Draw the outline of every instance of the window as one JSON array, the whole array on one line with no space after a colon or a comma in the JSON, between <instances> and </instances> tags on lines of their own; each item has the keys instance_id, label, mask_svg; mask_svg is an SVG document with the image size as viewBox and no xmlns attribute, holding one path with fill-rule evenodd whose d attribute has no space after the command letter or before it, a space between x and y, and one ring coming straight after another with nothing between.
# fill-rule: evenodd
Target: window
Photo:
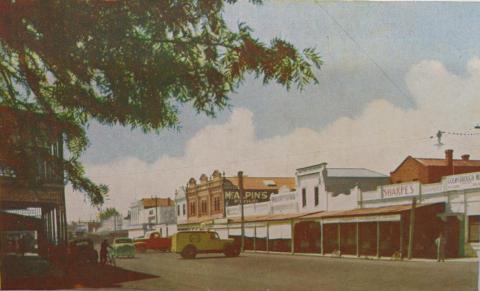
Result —
<instances>
[{"instance_id":1,"label":"window","mask_svg":"<svg viewBox=\"0 0 480 291\"><path fill-rule=\"evenodd\" d=\"M473 216L469 216L468 219L468 229L469 233L468 234L468 238L469 242L480 242L480 215L477 215Z\"/></svg>"},{"instance_id":2,"label":"window","mask_svg":"<svg viewBox=\"0 0 480 291\"><path fill-rule=\"evenodd\" d=\"M315 206L318 206L319 202L319 189L317 185L314 189L314 196L315 202Z\"/></svg>"},{"instance_id":3,"label":"window","mask_svg":"<svg viewBox=\"0 0 480 291\"><path fill-rule=\"evenodd\" d=\"M306 189L304 188L302 188L302 207L305 207L307 203L306 202Z\"/></svg>"},{"instance_id":4,"label":"window","mask_svg":"<svg viewBox=\"0 0 480 291\"><path fill-rule=\"evenodd\" d=\"M195 202L191 202L190 205L190 215L192 216L196 215L196 211Z\"/></svg>"},{"instance_id":5,"label":"window","mask_svg":"<svg viewBox=\"0 0 480 291\"><path fill-rule=\"evenodd\" d=\"M216 196L218 197L214 197L214 209L215 211L219 211L220 209L220 197Z\"/></svg>"},{"instance_id":6,"label":"window","mask_svg":"<svg viewBox=\"0 0 480 291\"><path fill-rule=\"evenodd\" d=\"M207 202L206 200L202 200L201 203L201 213L203 214L207 213Z\"/></svg>"},{"instance_id":7,"label":"window","mask_svg":"<svg viewBox=\"0 0 480 291\"><path fill-rule=\"evenodd\" d=\"M186 213L186 209L184 208L186 208L185 204L186 203L182 204L183 211L183 215L187 214Z\"/></svg>"},{"instance_id":8,"label":"window","mask_svg":"<svg viewBox=\"0 0 480 291\"><path fill-rule=\"evenodd\" d=\"M177 205L177 216L180 216L180 205Z\"/></svg>"}]
</instances>

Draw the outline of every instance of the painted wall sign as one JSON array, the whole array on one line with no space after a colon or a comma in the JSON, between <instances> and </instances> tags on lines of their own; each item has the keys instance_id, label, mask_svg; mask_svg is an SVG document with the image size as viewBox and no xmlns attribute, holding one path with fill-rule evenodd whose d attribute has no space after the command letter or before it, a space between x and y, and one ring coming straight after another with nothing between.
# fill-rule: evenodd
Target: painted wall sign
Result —
<instances>
[{"instance_id":1,"label":"painted wall sign","mask_svg":"<svg viewBox=\"0 0 480 291\"><path fill-rule=\"evenodd\" d=\"M443 181L445 189L445 191L455 190L459 190L471 188L480 187L480 172L475 172L477 173L472 173L464 174L449 176L445 177Z\"/></svg>"},{"instance_id":2,"label":"painted wall sign","mask_svg":"<svg viewBox=\"0 0 480 291\"><path fill-rule=\"evenodd\" d=\"M381 194L383 199L390 198L407 197L414 196L418 196L420 193L420 183L416 182L414 183L409 183L393 184L389 185L381 186Z\"/></svg>"},{"instance_id":3,"label":"painted wall sign","mask_svg":"<svg viewBox=\"0 0 480 291\"><path fill-rule=\"evenodd\" d=\"M254 203L265 202L269 201L271 193L275 193L274 191L256 190L245 190L244 203L245 204ZM227 204L227 206L239 205L240 203L240 195L238 190L225 190L225 200Z\"/></svg>"}]
</instances>

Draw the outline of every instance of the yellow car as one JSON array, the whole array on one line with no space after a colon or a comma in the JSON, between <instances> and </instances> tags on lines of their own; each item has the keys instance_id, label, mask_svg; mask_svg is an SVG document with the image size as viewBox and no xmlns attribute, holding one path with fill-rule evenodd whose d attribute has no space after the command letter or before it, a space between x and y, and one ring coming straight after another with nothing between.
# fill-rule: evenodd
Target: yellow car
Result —
<instances>
[{"instance_id":1,"label":"yellow car","mask_svg":"<svg viewBox=\"0 0 480 291\"><path fill-rule=\"evenodd\" d=\"M234 243L234 239L220 239L216 232L208 231L183 231L177 233L172 236L171 247L171 252L180 254L183 258L192 259L198 254L205 253L223 253L229 257L234 257L240 255L240 246Z\"/></svg>"}]
</instances>

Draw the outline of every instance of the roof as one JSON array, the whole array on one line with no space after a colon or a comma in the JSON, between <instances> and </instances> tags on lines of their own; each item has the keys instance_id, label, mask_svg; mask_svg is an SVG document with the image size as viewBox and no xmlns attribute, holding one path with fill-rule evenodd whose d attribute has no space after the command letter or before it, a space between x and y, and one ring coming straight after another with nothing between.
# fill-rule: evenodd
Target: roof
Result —
<instances>
[{"instance_id":1,"label":"roof","mask_svg":"<svg viewBox=\"0 0 480 291\"><path fill-rule=\"evenodd\" d=\"M173 201L169 198L143 198L142 200L141 198L141 203L142 203L144 208L151 208L156 206L159 207L171 206L173 205ZM155 199L158 201L156 202L155 203Z\"/></svg>"},{"instance_id":2,"label":"roof","mask_svg":"<svg viewBox=\"0 0 480 291\"><path fill-rule=\"evenodd\" d=\"M355 216L381 215L390 214L397 214L406 211L410 210L413 206L410 204L406 204L404 205L397 205L381 207L371 208L363 208L348 210L331 211L316 213L311 214L302 216L301 219L324 218L344 217ZM417 204L415 208L420 208L429 206L436 205L444 204L444 201L439 203L431 203Z\"/></svg>"},{"instance_id":3,"label":"roof","mask_svg":"<svg viewBox=\"0 0 480 291\"><path fill-rule=\"evenodd\" d=\"M389 177L385 175L368 169L362 168L327 168L327 173L328 177L351 177L372 178L380 178Z\"/></svg>"},{"instance_id":4,"label":"roof","mask_svg":"<svg viewBox=\"0 0 480 291\"><path fill-rule=\"evenodd\" d=\"M291 177L254 177L244 176L243 181L244 189L266 190L273 189L278 189L282 187L282 186L286 186L290 189L295 189L296 185L295 178ZM238 187L238 177L227 177L226 179L230 181L234 185Z\"/></svg>"},{"instance_id":5,"label":"roof","mask_svg":"<svg viewBox=\"0 0 480 291\"><path fill-rule=\"evenodd\" d=\"M417 162L426 167L446 167L447 165L447 160L444 158L418 158L410 156L407 156L395 169L392 173L396 172L397 170L401 168L404 163L409 160L413 160ZM480 160L473 160L453 159L453 166L456 167L479 167L480 169Z\"/></svg>"},{"instance_id":6,"label":"roof","mask_svg":"<svg viewBox=\"0 0 480 291\"><path fill-rule=\"evenodd\" d=\"M441 167L447 166L447 162L445 159L425 158L413 158L422 164L423 165L428 167L431 166L443 166ZM480 167L480 160L470 160L454 159L453 162L453 166L456 167Z\"/></svg>"},{"instance_id":7,"label":"roof","mask_svg":"<svg viewBox=\"0 0 480 291\"><path fill-rule=\"evenodd\" d=\"M266 215L250 216L246 216L244 219L245 222L253 222L272 221L279 221L284 220L293 219L305 216L307 214L303 213L294 213L292 214L280 214ZM238 223L242 222L240 217L237 217L232 219L231 220L232 223ZM321 212L315 212L309 213L312 214L316 214Z\"/></svg>"}]
</instances>

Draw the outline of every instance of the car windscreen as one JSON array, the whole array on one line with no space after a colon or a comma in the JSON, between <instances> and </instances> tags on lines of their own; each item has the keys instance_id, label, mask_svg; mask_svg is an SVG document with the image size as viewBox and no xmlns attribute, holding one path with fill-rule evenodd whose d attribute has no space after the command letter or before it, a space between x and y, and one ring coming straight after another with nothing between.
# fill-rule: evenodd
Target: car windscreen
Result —
<instances>
[{"instance_id":1,"label":"car windscreen","mask_svg":"<svg viewBox=\"0 0 480 291\"><path fill-rule=\"evenodd\" d=\"M126 243L131 243L133 242L132 239L117 239L116 238L115 243L119 244Z\"/></svg>"}]
</instances>

